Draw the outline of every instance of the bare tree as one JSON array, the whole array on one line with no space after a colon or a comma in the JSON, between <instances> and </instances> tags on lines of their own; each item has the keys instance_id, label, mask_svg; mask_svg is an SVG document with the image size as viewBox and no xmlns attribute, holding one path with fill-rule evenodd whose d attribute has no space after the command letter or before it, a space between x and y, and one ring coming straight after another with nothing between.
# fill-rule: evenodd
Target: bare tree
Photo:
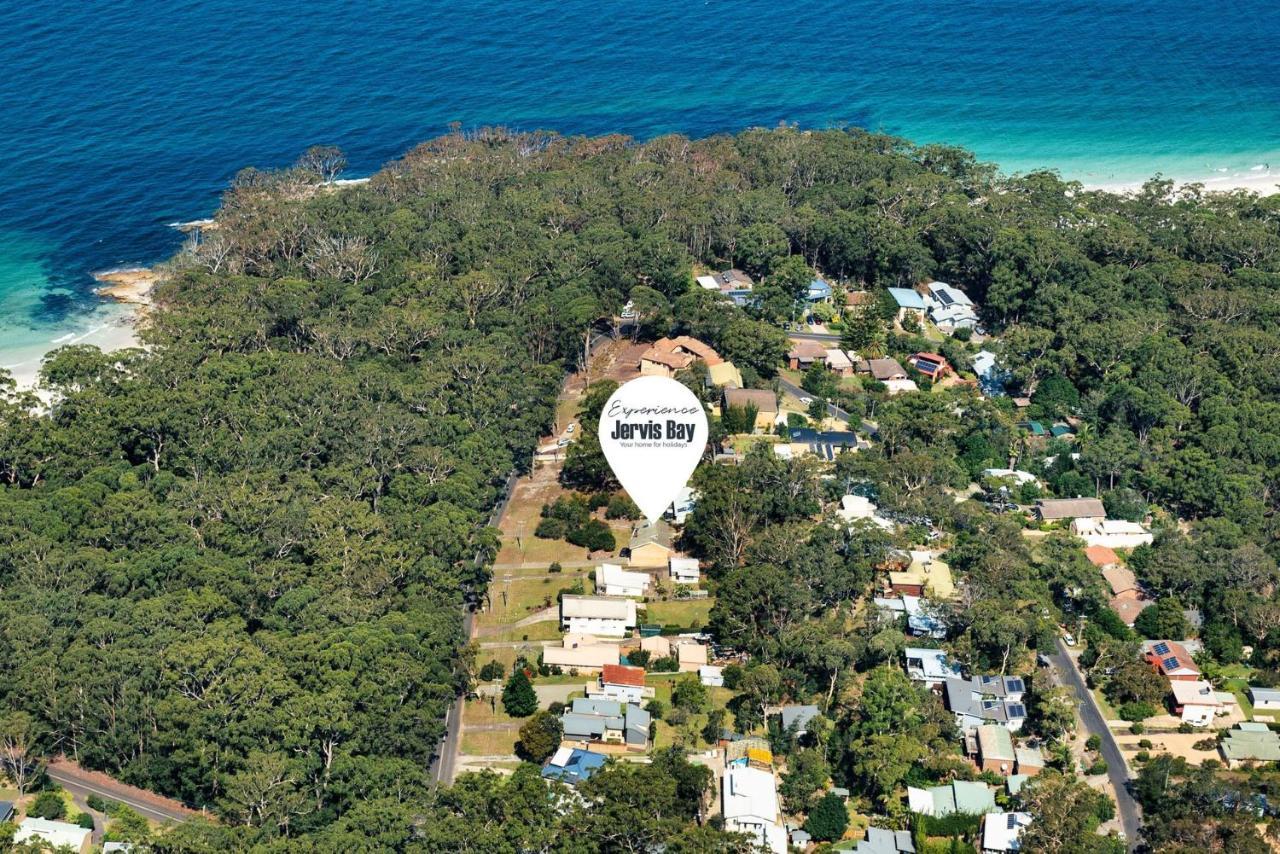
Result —
<instances>
[{"instance_id":1,"label":"bare tree","mask_svg":"<svg viewBox=\"0 0 1280 854\"><path fill-rule=\"evenodd\" d=\"M24 713L14 712L3 721L3 731L0 735L0 768L18 790L19 796L24 795L28 786L40 772L40 761L33 753L34 737L32 719Z\"/></svg>"},{"instance_id":2,"label":"bare tree","mask_svg":"<svg viewBox=\"0 0 1280 854\"><path fill-rule=\"evenodd\" d=\"M331 183L344 171L347 165L347 159L342 150L336 146L328 145L316 145L310 147L300 156L295 165L299 169L316 174L326 183Z\"/></svg>"},{"instance_id":3,"label":"bare tree","mask_svg":"<svg viewBox=\"0 0 1280 854\"><path fill-rule=\"evenodd\" d=\"M378 272L378 251L362 236L323 235L313 239L304 254L304 263L311 275L316 278L330 278L353 283L358 285Z\"/></svg>"}]
</instances>

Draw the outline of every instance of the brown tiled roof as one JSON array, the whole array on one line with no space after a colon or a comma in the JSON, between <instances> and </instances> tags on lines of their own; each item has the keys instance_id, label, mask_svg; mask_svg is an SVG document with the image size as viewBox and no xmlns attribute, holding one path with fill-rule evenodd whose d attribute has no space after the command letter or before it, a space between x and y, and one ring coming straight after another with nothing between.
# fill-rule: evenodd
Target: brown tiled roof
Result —
<instances>
[{"instance_id":1,"label":"brown tiled roof","mask_svg":"<svg viewBox=\"0 0 1280 854\"><path fill-rule=\"evenodd\" d=\"M643 687L645 683L645 673L644 668L613 664L605 664L602 669L602 683L625 685L636 687Z\"/></svg>"},{"instance_id":2,"label":"brown tiled roof","mask_svg":"<svg viewBox=\"0 0 1280 854\"><path fill-rule=\"evenodd\" d=\"M1117 595L1127 591L1138 590L1136 575L1132 571L1123 566L1116 565L1104 570L1102 574L1110 586L1113 594Z\"/></svg>"},{"instance_id":3,"label":"brown tiled roof","mask_svg":"<svg viewBox=\"0 0 1280 854\"><path fill-rule=\"evenodd\" d=\"M778 412L776 395L773 391L765 389L751 389L729 388L724 392L725 406L742 407L754 405L758 412Z\"/></svg>"},{"instance_id":4,"label":"brown tiled roof","mask_svg":"<svg viewBox=\"0 0 1280 854\"><path fill-rule=\"evenodd\" d=\"M869 359L868 363L870 372L874 379L883 381L887 379L902 378L906 377L905 369L894 359L890 358Z\"/></svg>"},{"instance_id":5,"label":"brown tiled roof","mask_svg":"<svg viewBox=\"0 0 1280 854\"><path fill-rule=\"evenodd\" d=\"M1036 507L1042 518L1047 520L1104 517L1106 512L1101 500L1094 498L1075 498L1071 499L1041 499L1036 502Z\"/></svg>"},{"instance_id":6,"label":"brown tiled roof","mask_svg":"<svg viewBox=\"0 0 1280 854\"><path fill-rule=\"evenodd\" d=\"M1154 604L1154 600L1138 598L1136 592L1130 591L1113 597L1110 601L1110 606L1126 625L1132 626L1138 615L1148 607Z\"/></svg>"},{"instance_id":7,"label":"brown tiled roof","mask_svg":"<svg viewBox=\"0 0 1280 854\"><path fill-rule=\"evenodd\" d=\"M1094 545L1086 548L1085 553L1086 557L1096 566L1103 567L1120 563L1120 559L1117 553L1109 547Z\"/></svg>"},{"instance_id":8,"label":"brown tiled roof","mask_svg":"<svg viewBox=\"0 0 1280 854\"><path fill-rule=\"evenodd\" d=\"M792 347L789 353L789 358L824 360L826 359L826 348L821 343L810 340L791 340Z\"/></svg>"}]
</instances>

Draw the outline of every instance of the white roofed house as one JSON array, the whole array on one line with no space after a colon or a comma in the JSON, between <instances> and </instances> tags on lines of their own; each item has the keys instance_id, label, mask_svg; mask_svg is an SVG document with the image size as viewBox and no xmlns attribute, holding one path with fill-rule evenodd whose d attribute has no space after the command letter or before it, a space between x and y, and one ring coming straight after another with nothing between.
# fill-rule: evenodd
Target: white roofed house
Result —
<instances>
[{"instance_id":1,"label":"white roofed house","mask_svg":"<svg viewBox=\"0 0 1280 854\"><path fill-rule=\"evenodd\" d=\"M943 650L926 648L906 648L903 653L906 673L913 680L922 682L929 687L935 687L943 684L952 679L959 679L962 671L959 665L949 660L947 653Z\"/></svg>"},{"instance_id":2,"label":"white roofed house","mask_svg":"<svg viewBox=\"0 0 1280 854\"><path fill-rule=\"evenodd\" d=\"M1027 812L996 812L984 816L983 823L982 851L986 854L1004 854L1004 852L1016 852L1022 850L1020 839L1023 830L1032 823L1033 817Z\"/></svg>"},{"instance_id":3,"label":"white roofed house","mask_svg":"<svg viewBox=\"0 0 1280 854\"><path fill-rule=\"evenodd\" d=\"M827 367L832 371L840 376L845 377L854 375L854 363L843 350L833 349L826 349L827 357Z\"/></svg>"},{"instance_id":4,"label":"white roofed house","mask_svg":"<svg viewBox=\"0 0 1280 854\"><path fill-rule=\"evenodd\" d=\"M66 848L84 854L90 850L92 831L73 823L29 817L19 823L13 838L15 842L23 842L53 849Z\"/></svg>"},{"instance_id":5,"label":"white roofed house","mask_svg":"<svg viewBox=\"0 0 1280 854\"><path fill-rule=\"evenodd\" d=\"M669 572L671 579L678 584L691 585L697 585L700 580L700 567L697 558L679 557L672 557L669 561Z\"/></svg>"},{"instance_id":6,"label":"white roofed house","mask_svg":"<svg viewBox=\"0 0 1280 854\"><path fill-rule=\"evenodd\" d=\"M1228 714L1235 704L1234 695L1226 692L1216 692L1211 684L1206 681L1171 680L1169 684L1174 701L1174 710L1182 721L1193 726L1206 726L1213 722L1214 716Z\"/></svg>"},{"instance_id":7,"label":"white roofed house","mask_svg":"<svg viewBox=\"0 0 1280 854\"><path fill-rule=\"evenodd\" d=\"M596 590L606 596L642 597L646 594L651 580L648 573L624 570L619 564L604 563L595 572Z\"/></svg>"},{"instance_id":8,"label":"white roofed house","mask_svg":"<svg viewBox=\"0 0 1280 854\"><path fill-rule=\"evenodd\" d=\"M626 637L637 624L636 602L630 598L595 596L563 595L561 602L561 627L563 632L611 637Z\"/></svg>"},{"instance_id":9,"label":"white roofed house","mask_svg":"<svg viewBox=\"0 0 1280 854\"><path fill-rule=\"evenodd\" d=\"M618 664L620 657L620 647L618 643L603 642L591 636L569 634L564 636L561 647L548 647L543 650L543 664L570 670L589 672L597 672L605 666Z\"/></svg>"},{"instance_id":10,"label":"white roofed house","mask_svg":"<svg viewBox=\"0 0 1280 854\"><path fill-rule=\"evenodd\" d=\"M928 296L926 302L929 317L940 330L948 332L963 328L973 329L978 325L978 319L974 305L965 293L946 283L934 281L927 285Z\"/></svg>"},{"instance_id":11,"label":"white roofed house","mask_svg":"<svg viewBox=\"0 0 1280 854\"><path fill-rule=\"evenodd\" d=\"M726 831L747 834L756 845L775 854L785 854L788 849L785 828L781 825L776 783L773 773L748 766L731 766L726 771L722 781L722 811Z\"/></svg>"},{"instance_id":12,"label":"white roofed house","mask_svg":"<svg viewBox=\"0 0 1280 854\"><path fill-rule=\"evenodd\" d=\"M1153 542L1154 538L1150 531L1141 524L1124 520L1088 518L1077 518L1072 521L1071 526L1072 533L1085 541L1088 546L1101 546L1114 549L1129 549Z\"/></svg>"}]
</instances>

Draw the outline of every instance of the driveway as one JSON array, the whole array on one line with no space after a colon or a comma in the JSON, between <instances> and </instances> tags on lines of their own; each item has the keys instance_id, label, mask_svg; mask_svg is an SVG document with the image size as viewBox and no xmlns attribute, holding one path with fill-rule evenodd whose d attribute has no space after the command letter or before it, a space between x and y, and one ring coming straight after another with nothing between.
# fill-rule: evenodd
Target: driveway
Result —
<instances>
[{"instance_id":1,"label":"driveway","mask_svg":"<svg viewBox=\"0 0 1280 854\"><path fill-rule=\"evenodd\" d=\"M1141 826L1141 809L1130 792L1128 767L1107 723L1075 662L1063 640L1059 636L1056 640L1057 653L1049 657L1063 683L1072 688L1076 695L1079 715L1086 730L1092 735L1097 735L1101 740L1100 752L1108 767L1108 776L1113 788L1117 804L1117 809L1125 834L1127 847L1131 852L1137 843Z\"/></svg>"}]
</instances>

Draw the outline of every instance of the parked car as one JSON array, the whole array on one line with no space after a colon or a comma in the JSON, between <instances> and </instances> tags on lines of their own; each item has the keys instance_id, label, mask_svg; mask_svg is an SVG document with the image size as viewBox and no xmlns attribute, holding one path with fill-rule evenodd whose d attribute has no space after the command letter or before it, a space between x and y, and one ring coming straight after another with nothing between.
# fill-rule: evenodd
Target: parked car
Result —
<instances>
[{"instance_id":1,"label":"parked car","mask_svg":"<svg viewBox=\"0 0 1280 854\"><path fill-rule=\"evenodd\" d=\"M810 397L805 396L799 398L799 402L806 406L810 405L814 400Z\"/></svg>"},{"instance_id":2,"label":"parked car","mask_svg":"<svg viewBox=\"0 0 1280 854\"><path fill-rule=\"evenodd\" d=\"M556 445L559 449L565 447L571 443L571 439L567 438L564 438L557 441Z\"/></svg>"},{"instance_id":3,"label":"parked car","mask_svg":"<svg viewBox=\"0 0 1280 854\"><path fill-rule=\"evenodd\" d=\"M576 424L571 423L567 426L566 430L566 434L573 434L576 428Z\"/></svg>"}]
</instances>

